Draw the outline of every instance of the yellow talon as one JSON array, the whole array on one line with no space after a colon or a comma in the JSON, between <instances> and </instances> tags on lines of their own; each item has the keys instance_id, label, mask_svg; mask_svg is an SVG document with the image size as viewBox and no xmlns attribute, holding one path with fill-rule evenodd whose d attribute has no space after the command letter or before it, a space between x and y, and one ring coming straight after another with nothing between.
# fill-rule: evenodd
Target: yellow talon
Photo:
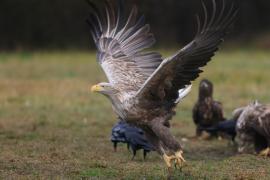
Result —
<instances>
[{"instance_id":1,"label":"yellow talon","mask_svg":"<svg viewBox=\"0 0 270 180\"><path fill-rule=\"evenodd\" d=\"M172 162L174 162L174 165L177 167L182 168L184 163L186 162L183 156L182 157L183 151L179 151L174 154L175 155L169 156L165 154L164 153L163 158L169 170L170 171L172 167Z\"/></svg>"},{"instance_id":2,"label":"yellow talon","mask_svg":"<svg viewBox=\"0 0 270 180\"><path fill-rule=\"evenodd\" d=\"M164 153L163 158L166 164L169 169L173 166L172 165L171 163L174 158L173 156L169 156L165 154Z\"/></svg>"},{"instance_id":3,"label":"yellow talon","mask_svg":"<svg viewBox=\"0 0 270 180\"><path fill-rule=\"evenodd\" d=\"M182 154L183 154L183 151L179 151L175 153L175 165L181 169L182 168L184 163L186 162Z\"/></svg>"},{"instance_id":4,"label":"yellow talon","mask_svg":"<svg viewBox=\"0 0 270 180\"><path fill-rule=\"evenodd\" d=\"M183 151L178 151L180 152L175 153L176 158L181 160L182 162L186 162L183 156L182 157Z\"/></svg>"}]
</instances>

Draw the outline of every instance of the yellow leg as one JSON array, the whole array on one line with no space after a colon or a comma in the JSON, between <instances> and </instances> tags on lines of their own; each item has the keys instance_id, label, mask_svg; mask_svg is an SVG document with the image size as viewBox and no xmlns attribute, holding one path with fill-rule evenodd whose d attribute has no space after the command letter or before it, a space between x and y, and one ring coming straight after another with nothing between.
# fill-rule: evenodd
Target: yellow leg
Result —
<instances>
[{"instance_id":1,"label":"yellow leg","mask_svg":"<svg viewBox=\"0 0 270 180\"><path fill-rule=\"evenodd\" d=\"M264 150L259 153L260 156L265 156L266 157L270 156L270 147L268 147L268 148Z\"/></svg>"}]
</instances>

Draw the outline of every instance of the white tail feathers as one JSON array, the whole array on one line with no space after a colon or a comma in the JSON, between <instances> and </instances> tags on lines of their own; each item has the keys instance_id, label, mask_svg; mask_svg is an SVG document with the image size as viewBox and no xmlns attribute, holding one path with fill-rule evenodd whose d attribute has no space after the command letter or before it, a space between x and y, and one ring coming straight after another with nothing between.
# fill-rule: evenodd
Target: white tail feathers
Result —
<instances>
[{"instance_id":1,"label":"white tail feathers","mask_svg":"<svg viewBox=\"0 0 270 180\"><path fill-rule=\"evenodd\" d=\"M192 88L192 85L189 85L184 88L179 90L179 96L177 100L176 99L175 104L177 104L181 102L190 92Z\"/></svg>"}]
</instances>

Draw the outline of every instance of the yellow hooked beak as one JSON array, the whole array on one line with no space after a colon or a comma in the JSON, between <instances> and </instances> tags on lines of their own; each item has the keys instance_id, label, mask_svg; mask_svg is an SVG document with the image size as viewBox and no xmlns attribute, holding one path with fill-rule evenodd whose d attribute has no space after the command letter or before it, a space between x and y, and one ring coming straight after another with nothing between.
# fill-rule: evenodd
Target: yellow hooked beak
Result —
<instances>
[{"instance_id":1,"label":"yellow hooked beak","mask_svg":"<svg viewBox=\"0 0 270 180\"><path fill-rule=\"evenodd\" d=\"M98 92L102 91L103 88L102 87L98 85L95 85L91 87L91 92Z\"/></svg>"}]
</instances>

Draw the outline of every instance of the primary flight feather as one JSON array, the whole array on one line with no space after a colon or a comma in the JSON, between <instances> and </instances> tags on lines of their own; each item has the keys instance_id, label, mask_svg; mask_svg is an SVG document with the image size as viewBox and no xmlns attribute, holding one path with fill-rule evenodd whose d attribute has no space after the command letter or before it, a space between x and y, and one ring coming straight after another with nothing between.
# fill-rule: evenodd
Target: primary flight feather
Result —
<instances>
[{"instance_id":1,"label":"primary flight feather","mask_svg":"<svg viewBox=\"0 0 270 180\"><path fill-rule=\"evenodd\" d=\"M97 59L107 77L109 82L99 84L92 87L92 91L100 93L109 98L117 115L128 123L134 125L143 129L147 138L151 143L159 154L162 155L168 167L172 167L172 162L179 166L185 161L182 155L182 147L170 132L170 125L169 121L175 114L174 110L179 101L182 94L179 94L179 90L184 89L185 96L192 81L196 79L202 71L200 68L206 65L214 55L227 32L233 23L237 13L236 7L232 4L228 7L223 0L212 0L213 9L210 16L207 8L203 3L204 15L204 19L202 24L202 18L197 17L198 25L198 32L193 40L186 46L170 57L163 59L159 53L144 51L155 43L154 35L151 34L149 25L145 23L144 16L138 17L138 11L136 5L132 8L129 15L125 16L123 1L118 0L116 4L113 0L104 1L102 10L96 4L89 1L92 11L89 17L88 21L92 35L98 51L97 55ZM218 10L216 1L221 2L221 9Z\"/></svg>"}]
</instances>

